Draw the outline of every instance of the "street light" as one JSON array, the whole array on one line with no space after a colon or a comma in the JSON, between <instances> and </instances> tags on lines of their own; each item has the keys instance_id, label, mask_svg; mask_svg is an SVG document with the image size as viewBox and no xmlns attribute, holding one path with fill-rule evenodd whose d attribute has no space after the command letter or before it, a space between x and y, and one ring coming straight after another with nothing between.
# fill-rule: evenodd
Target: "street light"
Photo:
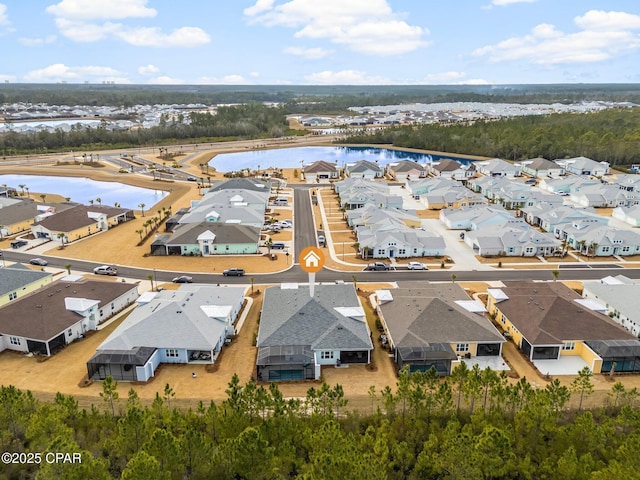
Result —
<instances>
[{"instance_id":1,"label":"street light","mask_svg":"<svg viewBox=\"0 0 640 480\"><path fill-rule=\"evenodd\" d=\"M288 250L285 250L286 264L287 266L288 264L289 254Z\"/></svg>"}]
</instances>

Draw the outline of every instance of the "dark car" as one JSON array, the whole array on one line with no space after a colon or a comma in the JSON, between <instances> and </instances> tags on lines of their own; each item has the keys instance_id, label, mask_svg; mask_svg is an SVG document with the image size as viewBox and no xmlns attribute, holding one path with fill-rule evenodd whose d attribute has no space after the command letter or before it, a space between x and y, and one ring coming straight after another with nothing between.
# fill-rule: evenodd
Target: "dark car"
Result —
<instances>
[{"instance_id":1,"label":"dark car","mask_svg":"<svg viewBox=\"0 0 640 480\"><path fill-rule=\"evenodd\" d=\"M28 244L28 242L24 240L16 240L11 242L11 247L15 249L19 248Z\"/></svg>"},{"instance_id":2,"label":"dark car","mask_svg":"<svg viewBox=\"0 0 640 480\"><path fill-rule=\"evenodd\" d=\"M390 270L390 265L387 264L382 262L376 262L374 263L368 264L365 268L366 271L385 271Z\"/></svg>"},{"instance_id":3,"label":"dark car","mask_svg":"<svg viewBox=\"0 0 640 480\"><path fill-rule=\"evenodd\" d=\"M46 259L38 258L34 258L29 261L30 265L46 266L48 265L48 261L44 260Z\"/></svg>"},{"instance_id":4,"label":"dark car","mask_svg":"<svg viewBox=\"0 0 640 480\"><path fill-rule=\"evenodd\" d=\"M193 282L193 278L190 276L184 275L173 278L172 281L174 283L191 283Z\"/></svg>"},{"instance_id":5,"label":"dark car","mask_svg":"<svg viewBox=\"0 0 640 480\"><path fill-rule=\"evenodd\" d=\"M224 276L243 276L245 273L244 269L236 268L229 268L231 269L224 270L223 273Z\"/></svg>"}]
</instances>

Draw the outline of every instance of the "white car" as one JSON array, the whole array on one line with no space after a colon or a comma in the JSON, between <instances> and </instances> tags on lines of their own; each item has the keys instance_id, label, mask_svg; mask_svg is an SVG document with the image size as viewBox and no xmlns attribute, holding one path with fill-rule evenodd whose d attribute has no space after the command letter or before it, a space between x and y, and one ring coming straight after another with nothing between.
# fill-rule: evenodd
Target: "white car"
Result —
<instances>
[{"instance_id":1,"label":"white car","mask_svg":"<svg viewBox=\"0 0 640 480\"><path fill-rule=\"evenodd\" d=\"M110 266L105 265L94 268L93 273L97 275L106 275L113 276L117 275L117 269L111 266Z\"/></svg>"},{"instance_id":2,"label":"white car","mask_svg":"<svg viewBox=\"0 0 640 480\"><path fill-rule=\"evenodd\" d=\"M408 269L411 270L425 270L429 269L427 267L424 263L418 262L409 262L408 265Z\"/></svg>"}]
</instances>

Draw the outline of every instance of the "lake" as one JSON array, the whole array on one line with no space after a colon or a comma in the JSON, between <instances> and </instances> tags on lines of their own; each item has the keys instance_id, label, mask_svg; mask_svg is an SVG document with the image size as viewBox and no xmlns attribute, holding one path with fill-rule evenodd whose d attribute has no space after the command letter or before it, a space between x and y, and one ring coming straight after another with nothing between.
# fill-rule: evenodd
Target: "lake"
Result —
<instances>
[{"instance_id":1,"label":"lake","mask_svg":"<svg viewBox=\"0 0 640 480\"><path fill-rule=\"evenodd\" d=\"M73 177L45 176L6 174L8 175L0 175L0 185L5 184L15 188L20 193L22 189L18 186L22 184L32 192L55 194L65 197L69 197L71 201L88 205L90 200L101 199L102 204L112 206L117 202L122 208L138 209L139 204L144 203L147 210L167 195L167 191L155 190L132 186L116 182L108 182L92 180L87 178Z\"/></svg>"},{"instance_id":2,"label":"lake","mask_svg":"<svg viewBox=\"0 0 640 480\"><path fill-rule=\"evenodd\" d=\"M218 171L225 172L241 170L245 168L256 169L266 169L271 167L284 168L293 168L300 167L301 163L308 164L321 160L333 163L337 162L340 167L347 163L351 163L361 160L366 160L384 165L402 160L411 160L420 163L428 163L447 158L455 160L463 164L470 164L472 160L451 155L441 155L411 152L381 148L368 147L335 146L337 147L302 147L267 150L259 150L220 154L216 155L208 164Z\"/></svg>"}]
</instances>

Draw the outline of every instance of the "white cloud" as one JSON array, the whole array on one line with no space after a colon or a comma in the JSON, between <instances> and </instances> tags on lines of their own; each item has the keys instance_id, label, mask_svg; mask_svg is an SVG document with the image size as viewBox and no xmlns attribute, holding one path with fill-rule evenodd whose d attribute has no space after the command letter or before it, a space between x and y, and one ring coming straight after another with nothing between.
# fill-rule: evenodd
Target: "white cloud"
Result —
<instances>
[{"instance_id":1,"label":"white cloud","mask_svg":"<svg viewBox=\"0 0 640 480\"><path fill-rule=\"evenodd\" d=\"M18 42L25 46L31 47L35 47L53 43L56 41L57 37L54 35L50 35L43 38L32 38L22 37L18 39Z\"/></svg>"},{"instance_id":2,"label":"white cloud","mask_svg":"<svg viewBox=\"0 0 640 480\"><path fill-rule=\"evenodd\" d=\"M234 85L238 84L239 85L250 84L252 83L243 77L242 75L232 74L221 77L202 77L195 83L200 84L217 84Z\"/></svg>"},{"instance_id":3,"label":"white cloud","mask_svg":"<svg viewBox=\"0 0 640 480\"><path fill-rule=\"evenodd\" d=\"M192 47L207 44L211 41L210 37L202 28L187 26L178 28L169 33L163 33L158 27L144 27L130 26L109 20L120 20L143 17L155 17L158 12L154 9L146 7L147 0L65 0L46 8L47 12L55 16L55 24L62 35L76 42L93 42L116 38L134 46L155 47Z\"/></svg>"},{"instance_id":4,"label":"white cloud","mask_svg":"<svg viewBox=\"0 0 640 480\"><path fill-rule=\"evenodd\" d=\"M256 71L253 71L252 73L251 71L249 75L254 78L256 78L260 76L260 73Z\"/></svg>"},{"instance_id":5,"label":"white cloud","mask_svg":"<svg viewBox=\"0 0 640 480\"><path fill-rule=\"evenodd\" d=\"M6 5L2 4L0 4L0 26L4 27L8 27L10 24L9 18L7 13L7 9Z\"/></svg>"},{"instance_id":6,"label":"white cloud","mask_svg":"<svg viewBox=\"0 0 640 480\"><path fill-rule=\"evenodd\" d=\"M121 39L127 43L134 46L157 47L193 47L208 44L211 40L210 36L200 28L194 27L183 27L175 30L169 34L163 34L159 28L139 28L123 29L115 32L115 36Z\"/></svg>"},{"instance_id":7,"label":"white cloud","mask_svg":"<svg viewBox=\"0 0 640 480\"><path fill-rule=\"evenodd\" d=\"M114 80L117 78L120 82L125 78L122 73L110 67L94 66L83 66L77 67L67 66L63 64L53 64L44 68L31 71L24 76L24 80L35 83L46 83L66 81L103 80Z\"/></svg>"},{"instance_id":8,"label":"white cloud","mask_svg":"<svg viewBox=\"0 0 640 480\"><path fill-rule=\"evenodd\" d=\"M334 52L333 50L329 50L321 48L311 48L293 47L289 47L284 49L284 53L305 58L306 59L310 59L312 60L324 58Z\"/></svg>"},{"instance_id":9,"label":"white cloud","mask_svg":"<svg viewBox=\"0 0 640 480\"><path fill-rule=\"evenodd\" d=\"M505 6L518 3L533 3L537 1L538 0L492 0L491 4L495 6Z\"/></svg>"},{"instance_id":10,"label":"white cloud","mask_svg":"<svg viewBox=\"0 0 640 480\"><path fill-rule=\"evenodd\" d=\"M457 81L460 81L466 77L466 73L462 72L450 71L440 73L430 74L425 77L421 83L428 84L451 84Z\"/></svg>"},{"instance_id":11,"label":"white cloud","mask_svg":"<svg viewBox=\"0 0 640 480\"><path fill-rule=\"evenodd\" d=\"M184 81L180 79L167 76L159 76L149 80L147 83L150 84L160 84L167 85L184 84Z\"/></svg>"},{"instance_id":12,"label":"white cloud","mask_svg":"<svg viewBox=\"0 0 640 480\"><path fill-rule=\"evenodd\" d=\"M481 78L478 78L474 79L469 79L458 82L457 84L462 85L488 85L493 83Z\"/></svg>"},{"instance_id":13,"label":"white cloud","mask_svg":"<svg viewBox=\"0 0 640 480\"><path fill-rule=\"evenodd\" d=\"M160 69L154 65L150 64L138 67L138 73L142 75L151 75L156 74L160 72Z\"/></svg>"},{"instance_id":14,"label":"white cloud","mask_svg":"<svg viewBox=\"0 0 640 480\"><path fill-rule=\"evenodd\" d=\"M476 56L487 56L491 63L522 60L541 65L555 65L559 64L597 62L620 56L640 48L640 36L629 30L640 29L640 16L617 12L588 11L583 17L577 17L573 20L583 30L573 33L567 33L557 30L554 25L542 24L535 26L528 35L508 39L494 45L485 46L477 49L472 53Z\"/></svg>"},{"instance_id":15,"label":"white cloud","mask_svg":"<svg viewBox=\"0 0 640 480\"><path fill-rule=\"evenodd\" d=\"M318 85L386 85L394 83L390 79L378 76L370 76L363 72L354 70L331 71L327 70L325 71L313 73L304 77L307 83Z\"/></svg>"},{"instance_id":16,"label":"white cloud","mask_svg":"<svg viewBox=\"0 0 640 480\"><path fill-rule=\"evenodd\" d=\"M243 10L243 13L248 16L254 16L258 14L271 9L273 4L275 0L257 0L256 4Z\"/></svg>"},{"instance_id":17,"label":"white cloud","mask_svg":"<svg viewBox=\"0 0 640 480\"><path fill-rule=\"evenodd\" d=\"M147 0L62 0L58 4L47 7L46 12L58 17L77 20L108 19L121 19L135 17L154 17L158 14L155 9L146 7Z\"/></svg>"},{"instance_id":18,"label":"white cloud","mask_svg":"<svg viewBox=\"0 0 640 480\"><path fill-rule=\"evenodd\" d=\"M297 29L295 38L326 39L334 43L346 46L356 52L373 55L393 55L406 53L427 45L422 38L430 32L425 28L410 25L393 12L386 0L324 0L320 3L316 0L290 0L274 6L274 2L259 0L254 6L244 10L251 23L260 23L270 27L281 26Z\"/></svg>"}]
</instances>

